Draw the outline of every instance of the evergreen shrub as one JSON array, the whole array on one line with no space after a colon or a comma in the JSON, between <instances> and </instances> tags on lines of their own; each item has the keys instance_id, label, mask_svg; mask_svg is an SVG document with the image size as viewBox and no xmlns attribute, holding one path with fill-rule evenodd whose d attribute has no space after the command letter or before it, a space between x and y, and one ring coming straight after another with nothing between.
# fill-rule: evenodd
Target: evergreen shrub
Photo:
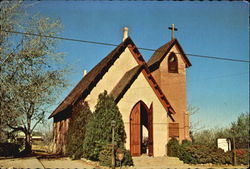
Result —
<instances>
[{"instance_id":1,"label":"evergreen shrub","mask_svg":"<svg viewBox=\"0 0 250 169\"><path fill-rule=\"evenodd\" d=\"M73 159L79 159L82 157L83 153L83 142L85 134L86 129L86 125L92 113L91 112L87 102L81 101L79 102L78 102L76 106L73 107L72 116L69 123L69 127L67 135L66 154L68 156L72 158Z\"/></svg>"},{"instance_id":2,"label":"evergreen shrub","mask_svg":"<svg viewBox=\"0 0 250 169\"><path fill-rule=\"evenodd\" d=\"M108 156L110 149L108 145L110 145L112 141L112 133L111 120L116 122L114 130L115 147L124 150L124 144L126 139L126 135L122 118L122 116L117 106L112 97L107 94L107 91L105 91L99 95L97 105L95 106L95 110L92 116L87 125L83 147L84 157L91 160L96 161L100 160L101 165L108 165L108 160L109 160ZM131 156L126 155L126 157L131 159L123 159L128 161L132 160Z\"/></svg>"},{"instance_id":3,"label":"evergreen shrub","mask_svg":"<svg viewBox=\"0 0 250 169\"><path fill-rule=\"evenodd\" d=\"M194 157L193 157L191 152L187 151L187 147L189 147L185 145L181 145L181 147L180 154L178 158L184 162L185 163L197 164L198 162L198 160Z\"/></svg>"},{"instance_id":4,"label":"evergreen shrub","mask_svg":"<svg viewBox=\"0 0 250 169\"><path fill-rule=\"evenodd\" d=\"M209 163L216 164L232 164L233 155L232 151L225 152L221 149L216 147L216 146L203 145L193 144L185 139L180 146L177 139L174 138L170 139L167 145L168 149L168 156L177 157L185 163L194 164L205 164ZM238 165L242 164L247 165L248 163L248 150L246 149L237 149L236 152L237 160Z\"/></svg>"},{"instance_id":5,"label":"evergreen shrub","mask_svg":"<svg viewBox=\"0 0 250 169\"><path fill-rule=\"evenodd\" d=\"M170 139L167 144L167 155L170 156L175 157L179 157L181 154L180 155L181 151L181 147L177 139L173 137L173 138Z\"/></svg>"},{"instance_id":6,"label":"evergreen shrub","mask_svg":"<svg viewBox=\"0 0 250 169\"><path fill-rule=\"evenodd\" d=\"M124 149L120 149L116 147L115 150L115 164L116 166L120 166L120 160L118 158L118 153L123 153L124 155L123 159L121 161L121 165L124 166L133 166L133 162L131 154L129 150ZM113 146L110 145L106 146L101 152L100 150L99 159L100 165L105 166L111 166L111 164L112 158L111 160L112 154L112 147Z\"/></svg>"},{"instance_id":7,"label":"evergreen shrub","mask_svg":"<svg viewBox=\"0 0 250 169\"><path fill-rule=\"evenodd\" d=\"M124 153L124 157L122 161L122 165L127 166L133 166L134 164L132 159L131 152L128 150L124 150L123 153Z\"/></svg>"},{"instance_id":8,"label":"evergreen shrub","mask_svg":"<svg viewBox=\"0 0 250 169\"><path fill-rule=\"evenodd\" d=\"M100 151L99 156L99 161L101 166L111 166L112 154L112 146L107 146L102 150Z\"/></svg>"},{"instance_id":9,"label":"evergreen shrub","mask_svg":"<svg viewBox=\"0 0 250 169\"><path fill-rule=\"evenodd\" d=\"M182 140L182 144L181 145L185 147L193 145L192 144L192 142L188 140L184 139L186 140Z\"/></svg>"},{"instance_id":10,"label":"evergreen shrub","mask_svg":"<svg viewBox=\"0 0 250 169\"><path fill-rule=\"evenodd\" d=\"M232 152L225 152L221 149L217 149L219 148L203 145L192 145L190 146L185 146L187 147L181 146L183 147L181 155L179 156L180 160L184 161L185 163L198 164L204 164L208 163L217 164L232 164Z\"/></svg>"}]
</instances>

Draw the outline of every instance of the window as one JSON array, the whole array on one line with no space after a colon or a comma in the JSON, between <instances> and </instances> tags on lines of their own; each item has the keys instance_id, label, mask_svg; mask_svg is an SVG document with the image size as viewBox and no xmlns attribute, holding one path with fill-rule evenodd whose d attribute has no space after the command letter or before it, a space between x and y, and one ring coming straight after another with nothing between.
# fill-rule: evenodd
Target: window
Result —
<instances>
[{"instance_id":1,"label":"window","mask_svg":"<svg viewBox=\"0 0 250 169\"><path fill-rule=\"evenodd\" d=\"M168 60L168 72L171 73L178 73L178 63L176 55L174 53L170 53Z\"/></svg>"}]
</instances>

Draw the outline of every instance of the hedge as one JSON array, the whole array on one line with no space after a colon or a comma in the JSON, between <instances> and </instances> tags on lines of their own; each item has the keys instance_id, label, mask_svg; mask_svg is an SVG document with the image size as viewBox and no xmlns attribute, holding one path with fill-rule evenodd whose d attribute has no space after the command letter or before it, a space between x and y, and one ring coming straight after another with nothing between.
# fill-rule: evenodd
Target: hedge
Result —
<instances>
[{"instance_id":1,"label":"hedge","mask_svg":"<svg viewBox=\"0 0 250 169\"><path fill-rule=\"evenodd\" d=\"M19 148L20 146L14 143L0 143L0 156L6 156L4 157L12 156L16 156L19 152Z\"/></svg>"},{"instance_id":2,"label":"hedge","mask_svg":"<svg viewBox=\"0 0 250 169\"><path fill-rule=\"evenodd\" d=\"M217 164L232 164L233 162L233 152L231 151L225 152L221 149L214 146L201 145L193 144L193 145L188 142L184 142L180 145L176 139L172 138L168 143L167 145L168 149L168 156L178 157L181 160L185 163L194 164L204 164L208 163ZM247 149L238 149L237 151L236 149L237 164L242 164L247 165L248 163L248 153L249 153Z\"/></svg>"}]
</instances>

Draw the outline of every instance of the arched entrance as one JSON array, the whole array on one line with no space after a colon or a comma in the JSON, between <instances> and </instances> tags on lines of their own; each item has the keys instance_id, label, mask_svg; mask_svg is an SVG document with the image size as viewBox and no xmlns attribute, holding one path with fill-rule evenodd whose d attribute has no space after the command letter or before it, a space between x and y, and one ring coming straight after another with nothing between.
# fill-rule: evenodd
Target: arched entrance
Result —
<instances>
[{"instance_id":1,"label":"arched entrance","mask_svg":"<svg viewBox=\"0 0 250 169\"><path fill-rule=\"evenodd\" d=\"M130 117L130 149L132 156L139 156L143 153L145 153L145 147L146 146L147 147L148 151L147 150L149 156L153 156L153 108L152 103L149 109L143 101L138 101L140 102L136 103L131 112ZM145 133L147 133L147 141L146 145L145 144L145 140L142 139L146 137ZM143 127L145 131L146 130L147 131L143 132Z\"/></svg>"}]
</instances>

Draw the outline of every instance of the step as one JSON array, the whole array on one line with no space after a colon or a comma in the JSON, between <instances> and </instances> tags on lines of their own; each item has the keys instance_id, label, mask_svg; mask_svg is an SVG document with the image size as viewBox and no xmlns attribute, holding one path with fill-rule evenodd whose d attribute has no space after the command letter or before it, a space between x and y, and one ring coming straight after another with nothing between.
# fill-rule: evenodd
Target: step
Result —
<instances>
[{"instance_id":1,"label":"step","mask_svg":"<svg viewBox=\"0 0 250 169\"><path fill-rule=\"evenodd\" d=\"M153 157L145 156L141 156L139 157L133 157L133 159L135 166L139 167L146 166L171 166L173 167L178 165L179 166L183 166L183 168L186 164L182 163L184 162L175 157Z\"/></svg>"}]
</instances>

